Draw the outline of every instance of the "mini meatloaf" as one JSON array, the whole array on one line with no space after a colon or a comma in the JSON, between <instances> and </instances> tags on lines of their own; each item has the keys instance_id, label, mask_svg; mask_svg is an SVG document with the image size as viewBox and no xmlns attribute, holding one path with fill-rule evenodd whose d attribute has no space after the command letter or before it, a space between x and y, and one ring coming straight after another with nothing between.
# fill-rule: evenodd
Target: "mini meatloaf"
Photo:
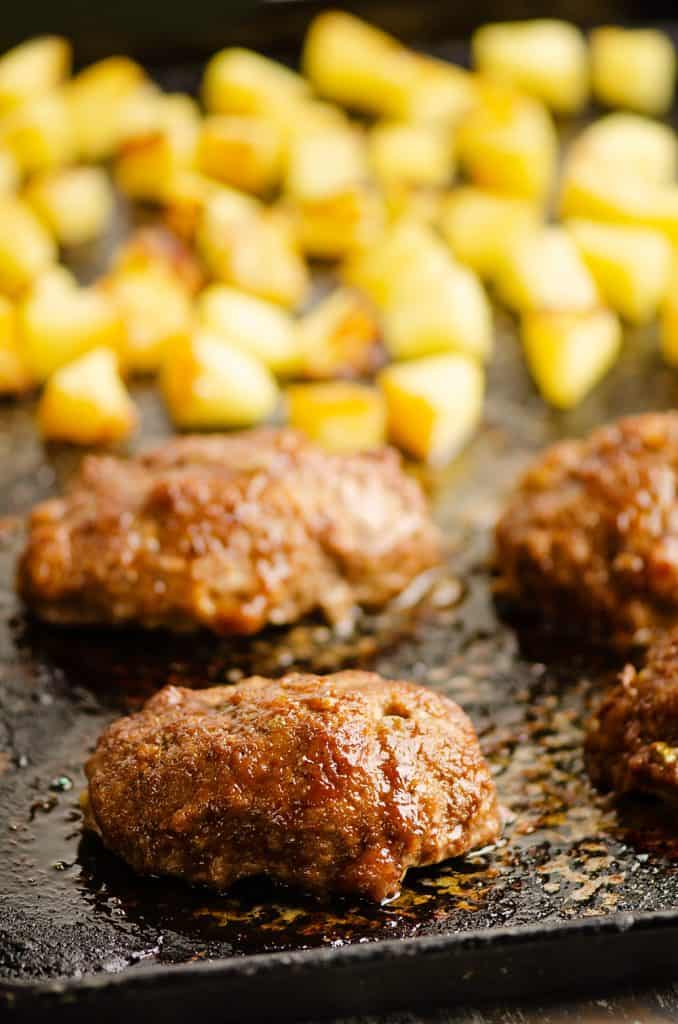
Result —
<instances>
[{"instance_id":1,"label":"mini meatloaf","mask_svg":"<svg viewBox=\"0 0 678 1024\"><path fill-rule=\"evenodd\" d=\"M88 457L66 498L43 502L33 512L28 543L20 563L18 585L23 598L41 618L56 622L137 623L183 630L203 626L220 633L252 634L268 624L283 625L319 608L333 624L347 619L356 605L380 606L403 590L413 578L439 560L439 537L420 486L403 472L398 455L390 449L359 455L330 455L288 430L257 430L234 435L178 438L139 458Z\"/></svg>"},{"instance_id":2,"label":"mini meatloaf","mask_svg":"<svg viewBox=\"0 0 678 1024\"><path fill-rule=\"evenodd\" d=\"M644 667L638 672L629 664L622 672L619 684L606 695L589 725L586 744L587 762L592 780L602 788L612 788L619 794L635 791L651 792L674 801L678 800L678 631L658 638L648 650Z\"/></svg>"},{"instance_id":3,"label":"mini meatloaf","mask_svg":"<svg viewBox=\"0 0 678 1024\"><path fill-rule=\"evenodd\" d=\"M647 643L658 630L678 622L678 412L669 412L624 419L594 431L586 440L562 442L549 449L524 476L497 525L496 540L500 593L539 613L558 628L583 628L589 635L614 643Z\"/></svg>"},{"instance_id":4,"label":"mini meatloaf","mask_svg":"<svg viewBox=\"0 0 678 1024\"><path fill-rule=\"evenodd\" d=\"M262 875L318 893L356 893L379 902L396 894L406 869L438 862L494 840L501 828L494 787L470 721L453 701L412 683L390 681L363 671L347 671L324 677L295 673L276 681L254 676L235 685L195 691L168 686L153 697L140 712L114 723L104 733L85 769L89 782L85 824L99 834L105 844L140 873L175 875L222 890L243 877Z\"/></svg>"}]
</instances>

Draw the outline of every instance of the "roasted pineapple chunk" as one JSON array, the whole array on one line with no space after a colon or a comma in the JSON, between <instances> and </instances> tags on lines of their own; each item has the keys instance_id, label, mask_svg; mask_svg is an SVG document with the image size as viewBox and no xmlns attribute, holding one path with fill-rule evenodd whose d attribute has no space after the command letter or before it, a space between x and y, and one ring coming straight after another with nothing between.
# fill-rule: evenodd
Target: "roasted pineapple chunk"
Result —
<instances>
[{"instance_id":1,"label":"roasted pineapple chunk","mask_svg":"<svg viewBox=\"0 0 678 1024\"><path fill-rule=\"evenodd\" d=\"M9 196L0 196L0 292L14 297L29 286L33 280L56 260L56 247L51 237L28 205L22 200Z\"/></svg>"},{"instance_id":2,"label":"roasted pineapple chunk","mask_svg":"<svg viewBox=\"0 0 678 1024\"><path fill-rule=\"evenodd\" d=\"M448 133L434 125L391 122L383 122L376 125L370 133L368 151L370 167L380 184L385 187L400 185L407 187L435 187L450 184L454 173L454 156L452 143Z\"/></svg>"},{"instance_id":3,"label":"roasted pineapple chunk","mask_svg":"<svg viewBox=\"0 0 678 1024\"><path fill-rule=\"evenodd\" d=\"M152 264L145 267L122 269L111 274L103 284L117 307L124 326L124 338L120 347L121 364L126 371L136 373L153 373L160 369L166 354L175 343L187 337L192 327L192 306L188 293L180 280L162 265Z\"/></svg>"},{"instance_id":4,"label":"roasted pineapple chunk","mask_svg":"<svg viewBox=\"0 0 678 1024\"><path fill-rule=\"evenodd\" d=\"M417 274L426 275L444 272L449 263L449 254L444 243L439 239L428 225L412 220L401 220L387 230L374 246L350 259L343 269L343 276L346 282L365 292L376 305L383 308L393 299L397 298L402 282L410 273L412 267L417 267Z\"/></svg>"},{"instance_id":5,"label":"roasted pineapple chunk","mask_svg":"<svg viewBox=\"0 0 678 1024\"><path fill-rule=\"evenodd\" d=\"M528 366L542 397L550 404L561 409L570 409L583 400L615 363L621 347L621 329L617 317L610 310L598 309L578 312L568 311L532 311L524 314L521 326L522 342Z\"/></svg>"},{"instance_id":6,"label":"roasted pineapple chunk","mask_svg":"<svg viewBox=\"0 0 678 1024\"><path fill-rule=\"evenodd\" d=\"M533 310L587 311L599 305L599 295L594 279L581 257L573 240L562 227L549 226L518 239L512 249L506 253L495 278L495 283L500 297L510 308L522 312Z\"/></svg>"},{"instance_id":7,"label":"roasted pineapple chunk","mask_svg":"<svg viewBox=\"0 0 678 1024\"><path fill-rule=\"evenodd\" d=\"M598 119L580 133L568 154L566 174L582 166L602 168L606 174L620 175L626 178L635 177L647 182L657 184L673 182L678 174L678 141L672 127L636 114L615 112Z\"/></svg>"},{"instance_id":8,"label":"roasted pineapple chunk","mask_svg":"<svg viewBox=\"0 0 678 1024\"><path fill-rule=\"evenodd\" d=\"M20 394L33 387L33 381L24 357L18 332L16 309L13 303L5 297L0 294L0 396Z\"/></svg>"},{"instance_id":9,"label":"roasted pineapple chunk","mask_svg":"<svg viewBox=\"0 0 678 1024\"><path fill-rule=\"evenodd\" d=\"M171 230L183 239L190 241L194 239L200 222L203 216L209 199L218 194L222 187L217 181L189 168L178 168L163 185L161 200L166 221Z\"/></svg>"},{"instance_id":10,"label":"roasted pineapple chunk","mask_svg":"<svg viewBox=\"0 0 678 1024\"><path fill-rule=\"evenodd\" d=\"M57 370L48 380L38 407L38 425L43 438L85 445L104 444L122 440L132 433L138 423L138 414L119 373L116 353L105 347L98 347Z\"/></svg>"},{"instance_id":11,"label":"roasted pineapple chunk","mask_svg":"<svg viewBox=\"0 0 678 1024\"><path fill-rule=\"evenodd\" d=\"M308 271L297 249L296 242L287 224L256 201L239 193L222 191L208 199L198 230L198 246L210 270L217 279L236 288L288 307L298 306L303 300L309 284Z\"/></svg>"},{"instance_id":12,"label":"roasted pineapple chunk","mask_svg":"<svg viewBox=\"0 0 678 1024\"><path fill-rule=\"evenodd\" d=\"M38 96L12 111L0 122L0 142L11 151L22 174L29 174L62 166L72 158L74 149L72 125L70 111L63 91L55 91Z\"/></svg>"},{"instance_id":13,"label":"roasted pineapple chunk","mask_svg":"<svg viewBox=\"0 0 678 1024\"><path fill-rule=\"evenodd\" d=\"M560 215L565 218L573 217L656 229L664 234L674 245L678 245L678 185L655 184L636 178L624 178L615 173L605 173L602 169L587 165L574 170L564 178L560 199Z\"/></svg>"},{"instance_id":14,"label":"roasted pineapple chunk","mask_svg":"<svg viewBox=\"0 0 678 1024\"><path fill-rule=\"evenodd\" d=\"M378 383L386 398L388 431L391 440L410 455L436 465L441 465L451 460L467 442L479 424L482 413L484 386L484 374L476 360L461 353L454 353L427 357L387 367L379 374Z\"/></svg>"},{"instance_id":15,"label":"roasted pineapple chunk","mask_svg":"<svg viewBox=\"0 0 678 1024\"><path fill-rule=\"evenodd\" d=\"M457 158L474 184L502 193L537 200L544 200L553 182L557 152L557 141L553 124L547 110L536 100L503 87L486 84L481 91L478 103L460 122L457 137Z\"/></svg>"},{"instance_id":16,"label":"roasted pineapple chunk","mask_svg":"<svg viewBox=\"0 0 678 1024\"><path fill-rule=\"evenodd\" d=\"M297 326L298 338L302 356L302 372L305 377L320 379L330 379L335 377L367 375L375 370L381 359L382 351L379 341L380 328L374 312L362 296L349 288L339 288L330 293L299 319Z\"/></svg>"},{"instance_id":17,"label":"roasted pineapple chunk","mask_svg":"<svg viewBox=\"0 0 678 1024\"><path fill-rule=\"evenodd\" d=\"M647 323L655 316L668 288L672 264L672 246L661 233L648 229L577 220L568 222L567 227L594 279L605 303L624 318L635 324Z\"/></svg>"},{"instance_id":18,"label":"roasted pineapple chunk","mask_svg":"<svg viewBox=\"0 0 678 1024\"><path fill-rule=\"evenodd\" d=\"M667 112L672 105L676 74L676 59L671 38L660 31L652 29L629 29L618 27L603 27L593 31L590 38L592 86L596 100L608 106L626 108L645 114L658 116Z\"/></svg>"},{"instance_id":19,"label":"roasted pineapple chunk","mask_svg":"<svg viewBox=\"0 0 678 1024\"><path fill-rule=\"evenodd\" d=\"M278 399L278 390L273 375L262 362L239 346L214 333L200 330L186 341L175 346L168 354L162 372L162 389L173 422L181 428L196 429L209 429L252 426L265 420L274 412Z\"/></svg>"},{"instance_id":20,"label":"roasted pineapple chunk","mask_svg":"<svg viewBox=\"0 0 678 1024\"><path fill-rule=\"evenodd\" d=\"M0 147L0 196L16 191L19 184L20 173L17 161L9 149Z\"/></svg>"},{"instance_id":21,"label":"roasted pineapple chunk","mask_svg":"<svg viewBox=\"0 0 678 1024\"><path fill-rule=\"evenodd\" d=\"M66 39L56 36L44 36L31 39L11 49L0 57L0 116L41 94L49 92L59 86L69 76L71 63L71 48Z\"/></svg>"},{"instance_id":22,"label":"roasted pineapple chunk","mask_svg":"<svg viewBox=\"0 0 678 1024\"><path fill-rule=\"evenodd\" d=\"M281 129L272 119L257 115L213 115L204 119L201 126L198 147L197 163L201 172L226 184L248 192L263 193L270 191L279 181L282 173L283 137Z\"/></svg>"},{"instance_id":23,"label":"roasted pineapple chunk","mask_svg":"<svg viewBox=\"0 0 678 1024\"><path fill-rule=\"evenodd\" d=\"M163 227L157 225L139 229L128 238L116 253L114 263L114 271L139 271L149 269L159 269L171 275L190 297L195 295L204 284L204 271L193 251L181 238Z\"/></svg>"},{"instance_id":24,"label":"roasted pineapple chunk","mask_svg":"<svg viewBox=\"0 0 678 1024\"><path fill-rule=\"evenodd\" d=\"M378 448L384 444L386 436L386 409L383 395L374 387L346 382L334 382L296 385L286 391L289 424L323 447L335 452L355 452Z\"/></svg>"},{"instance_id":25,"label":"roasted pineapple chunk","mask_svg":"<svg viewBox=\"0 0 678 1024\"><path fill-rule=\"evenodd\" d=\"M443 201L440 216L440 227L455 256L483 278L492 278L500 267L506 255L525 234L535 232L541 222L541 212L538 205L528 200L498 195L473 186L463 186L449 193Z\"/></svg>"},{"instance_id":26,"label":"roasted pineapple chunk","mask_svg":"<svg viewBox=\"0 0 678 1024\"><path fill-rule=\"evenodd\" d=\"M38 280L30 293L21 304L19 314L19 327L26 360L31 373L40 381L47 379L54 371L92 349L101 346L120 351L124 336L122 321L114 304L108 296L95 287L81 287L61 268L58 273L48 273Z\"/></svg>"},{"instance_id":27,"label":"roasted pineapple chunk","mask_svg":"<svg viewBox=\"0 0 678 1024\"><path fill-rule=\"evenodd\" d=\"M587 102L589 84L587 47L582 33L571 24L553 19L490 24L483 26L474 33L472 43L474 63L482 74L535 96L560 115L577 113Z\"/></svg>"},{"instance_id":28,"label":"roasted pineapple chunk","mask_svg":"<svg viewBox=\"0 0 678 1024\"><path fill-rule=\"evenodd\" d=\"M67 86L67 96L71 111L76 152L80 158L86 161L96 161L106 159L113 155L125 133L126 104L137 89L147 89L148 83L144 72L138 64L126 57L110 57L89 66L75 76Z\"/></svg>"},{"instance_id":29,"label":"roasted pineapple chunk","mask_svg":"<svg viewBox=\"0 0 678 1024\"><path fill-rule=\"evenodd\" d=\"M309 86L303 78L283 65L250 50L238 48L229 48L216 53L207 64L202 83L202 96L205 107L210 113L225 114L269 114L278 107L295 105L310 97Z\"/></svg>"},{"instance_id":30,"label":"roasted pineapple chunk","mask_svg":"<svg viewBox=\"0 0 678 1024\"><path fill-rule=\"evenodd\" d=\"M25 197L60 245L69 246L81 244L92 240L104 233L110 222L113 211L113 195L108 177L103 169L91 166L65 168L34 177L26 189Z\"/></svg>"},{"instance_id":31,"label":"roasted pineapple chunk","mask_svg":"<svg viewBox=\"0 0 678 1024\"><path fill-rule=\"evenodd\" d=\"M300 368L301 352L295 329L294 321L289 313L273 303L239 291L225 285L213 284L200 295L196 311L203 326L212 333L216 333L260 359L274 373L284 375L293 373Z\"/></svg>"},{"instance_id":32,"label":"roasted pineapple chunk","mask_svg":"<svg viewBox=\"0 0 678 1024\"><path fill-rule=\"evenodd\" d=\"M305 72L318 93L345 106L368 113L398 119L455 121L474 101L474 83L471 75L462 69L414 54L386 33L347 13L335 10L318 15L311 25L304 44L303 64Z\"/></svg>"},{"instance_id":33,"label":"roasted pineapple chunk","mask_svg":"<svg viewBox=\"0 0 678 1024\"><path fill-rule=\"evenodd\" d=\"M415 265L402 277L398 291L385 308L383 319L384 342L391 356L396 359L409 358L452 350L464 352L481 360L487 359L492 351L493 333L492 316L489 301L481 283L472 271L455 263L450 258L445 267L435 273L420 272Z\"/></svg>"},{"instance_id":34,"label":"roasted pineapple chunk","mask_svg":"<svg viewBox=\"0 0 678 1024\"><path fill-rule=\"evenodd\" d=\"M168 187L177 171L193 166L196 155L200 120L197 105L188 95L175 94L164 97L160 126L148 135L138 137L124 144L121 148L116 162L115 173L118 186L130 197L144 200L163 201Z\"/></svg>"}]
</instances>

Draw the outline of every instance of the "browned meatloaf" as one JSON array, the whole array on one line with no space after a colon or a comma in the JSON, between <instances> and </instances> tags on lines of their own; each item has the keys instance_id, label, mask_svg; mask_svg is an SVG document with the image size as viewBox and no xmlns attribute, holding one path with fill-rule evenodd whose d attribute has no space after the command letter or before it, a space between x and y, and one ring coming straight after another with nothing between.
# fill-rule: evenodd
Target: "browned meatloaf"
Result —
<instances>
[{"instance_id":1,"label":"browned meatloaf","mask_svg":"<svg viewBox=\"0 0 678 1024\"><path fill-rule=\"evenodd\" d=\"M193 691L170 686L157 693L139 713L115 722L104 733L86 767L89 785L85 824L99 833L106 845L141 873L170 874L221 889L246 876L264 875L317 893L354 892L378 901L394 895L407 868L435 863L496 839L500 825L494 787L469 719L453 701L412 683L389 681L369 672L347 671L324 677L294 673L276 681L254 676L236 685Z\"/></svg>"},{"instance_id":2,"label":"browned meatloaf","mask_svg":"<svg viewBox=\"0 0 678 1024\"><path fill-rule=\"evenodd\" d=\"M639 672L629 665L622 672L619 684L606 695L589 725L586 746L588 768L593 781L604 788L611 788L620 794L632 791L647 791L674 800L678 799L678 631L658 638L648 650L645 665Z\"/></svg>"},{"instance_id":3,"label":"browned meatloaf","mask_svg":"<svg viewBox=\"0 0 678 1024\"><path fill-rule=\"evenodd\" d=\"M523 477L496 528L497 563L500 574L499 590L511 599L538 611L559 628L574 625L611 642L647 642L657 630L678 621L678 412L669 412L624 419L596 430L585 440L560 443L547 450Z\"/></svg>"},{"instance_id":4,"label":"browned meatloaf","mask_svg":"<svg viewBox=\"0 0 678 1024\"><path fill-rule=\"evenodd\" d=\"M57 622L136 623L180 629L204 626L221 633L253 633L268 624L286 624L318 608L334 623L349 616L355 605L380 606L439 559L439 537L418 484L404 474L398 455L390 450L358 455L329 455L289 430L261 430L226 436L188 437L171 441L139 458L87 457L67 497L40 504L32 514L28 544L19 565L18 585L21 595L40 617Z\"/></svg>"}]
</instances>

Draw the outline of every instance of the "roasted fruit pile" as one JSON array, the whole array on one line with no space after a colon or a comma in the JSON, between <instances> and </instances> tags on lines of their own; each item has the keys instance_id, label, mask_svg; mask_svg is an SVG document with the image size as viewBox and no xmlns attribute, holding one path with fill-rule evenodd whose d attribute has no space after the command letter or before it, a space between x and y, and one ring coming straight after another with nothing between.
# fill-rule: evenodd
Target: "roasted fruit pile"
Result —
<instances>
[{"instance_id":1,"label":"roasted fruit pile","mask_svg":"<svg viewBox=\"0 0 678 1024\"><path fill-rule=\"evenodd\" d=\"M414 457L440 463L453 457L481 418L485 364L493 352L492 294L518 316L526 362L544 399L563 409L579 403L614 363L621 345L620 319L639 325L660 316L663 355L678 364L678 290L672 287L678 226L677 145L673 129L658 120L672 105L676 65L672 42L659 31L600 28L587 39L572 25L549 20L484 26L472 38L473 72L414 52L347 13L327 12L314 19L305 42L301 75L249 50L229 49L217 53L204 68L200 105L188 95L163 93L133 60L113 56L71 76L70 45L62 38L44 37L22 44L0 58L0 394L18 395L42 386L37 422L44 437L88 444L121 440L133 430L138 416L125 382L133 374L156 374L171 417L180 430L251 426L280 415L323 445L344 451L378 447L386 438ZM131 234L99 281L83 287L59 261L59 254L107 232L117 191L157 210L156 225ZM555 119L581 113L591 97L614 111L584 128L561 157ZM310 266L321 261L333 267L331 289L311 288Z\"/></svg>"}]
</instances>

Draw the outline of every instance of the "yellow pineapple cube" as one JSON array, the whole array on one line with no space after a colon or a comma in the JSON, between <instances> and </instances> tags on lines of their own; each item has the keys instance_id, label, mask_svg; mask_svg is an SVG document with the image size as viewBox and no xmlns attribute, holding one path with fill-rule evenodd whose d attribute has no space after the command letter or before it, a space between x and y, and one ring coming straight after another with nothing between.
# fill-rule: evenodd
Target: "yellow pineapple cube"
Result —
<instances>
[{"instance_id":1,"label":"yellow pineapple cube","mask_svg":"<svg viewBox=\"0 0 678 1024\"><path fill-rule=\"evenodd\" d=\"M577 168L584 166L601 169L607 174L634 177L653 184L668 184L674 181L678 173L678 141L672 127L633 113L614 112L596 120L581 132L570 149L566 166L566 174L576 172Z\"/></svg>"},{"instance_id":2,"label":"yellow pineapple cube","mask_svg":"<svg viewBox=\"0 0 678 1024\"><path fill-rule=\"evenodd\" d=\"M16 191L19 185L20 173L18 164L15 157L9 149L0 147L0 196Z\"/></svg>"},{"instance_id":3,"label":"yellow pineapple cube","mask_svg":"<svg viewBox=\"0 0 678 1024\"><path fill-rule=\"evenodd\" d=\"M387 223L392 224L404 219L414 221L418 221L425 225L434 225L440 219L443 195L439 188L415 187L408 186L401 183L395 183L382 188Z\"/></svg>"},{"instance_id":4,"label":"yellow pineapple cube","mask_svg":"<svg viewBox=\"0 0 678 1024\"><path fill-rule=\"evenodd\" d=\"M40 278L19 307L19 328L26 360L31 373L40 381L46 380L56 370L94 348L102 346L120 351L124 338L124 328L119 314L111 298L95 287L80 287L61 269L58 273L49 273Z\"/></svg>"},{"instance_id":5,"label":"yellow pineapple cube","mask_svg":"<svg viewBox=\"0 0 678 1024\"><path fill-rule=\"evenodd\" d=\"M197 233L198 246L212 274L221 282L287 307L297 306L304 300L309 284L308 270L298 250L296 240L285 222L251 198L239 193L221 191L208 200Z\"/></svg>"},{"instance_id":6,"label":"yellow pineapple cube","mask_svg":"<svg viewBox=\"0 0 678 1024\"><path fill-rule=\"evenodd\" d=\"M297 334L302 356L302 372L305 377L320 379L348 376L362 376L371 373L379 364L382 352L379 342L380 328L375 313L361 295L349 288L338 288L331 292L300 318L297 324Z\"/></svg>"},{"instance_id":7,"label":"yellow pineapple cube","mask_svg":"<svg viewBox=\"0 0 678 1024\"><path fill-rule=\"evenodd\" d=\"M11 152L23 174L30 174L62 166L72 158L74 150L72 123L69 107L63 90L40 95L13 110L0 123L0 142Z\"/></svg>"},{"instance_id":8,"label":"yellow pineapple cube","mask_svg":"<svg viewBox=\"0 0 678 1024\"><path fill-rule=\"evenodd\" d=\"M572 114L577 112L587 103L589 84L588 59L586 42L581 32L571 24L553 19L488 24L476 30L472 39L473 62L480 73L501 83L513 86L535 97L559 114Z\"/></svg>"},{"instance_id":9,"label":"yellow pineapple cube","mask_svg":"<svg viewBox=\"0 0 678 1024\"><path fill-rule=\"evenodd\" d=\"M261 193L270 191L279 181L282 173L283 135L278 125L272 119L258 115L211 115L203 120L200 131L197 158L198 167L201 172L226 184L248 192Z\"/></svg>"},{"instance_id":10,"label":"yellow pineapple cube","mask_svg":"<svg viewBox=\"0 0 678 1024\"><path fill-rule=\"evenodd\" d=\"M224 186L220 186L218 182L190 168L177 168L164 184L160 198L168 227L183 239L194 240L200 221L204 215L208 200L219 193Z\"/></svg>"},{"instance_id":11,"label":"yellow pineapple cube","mask_svg":"<svg viewBox=\"0 0 678 1024\"><path fill-rule=\"evenodd\" d=\"M578 218L650 228L662 232L674 245L678 245L678 185L655 184L636 178L619 177L616 173L606 173L600 168L588 166L579 166L564 179L560 197L560 215L564 218Z\"/></svg>"},{"instance_id":12,"label":"yellow pineapple cube","mask_svg":"<svg viewBox=\"0 0 678 1024\"><path fill-rule=\"evenodd\" d=\"M200 295L197 306L197 313L201 323L209 332L218 334L254 355L276 374L292 374L301 367L301 350L296 334L294 320L288 312L275 304L221 284L212 284Z\"/></svg>"},{"instance_id":13,"label":"yellow pineapple cube","mask_svg":"<svg viewBox=\"0 0 678 1024\"><path fill-rule=\"evenodd\" d=\"M172 420L178 427L188 429L210 429L253 426L267 419L274 411L278 401L278 390L273 375L263 363L241 347L212 332L200 330L191 337L172 348L168 354L162 372L162 389Z\"/></svg>"},{"instance_id":14,"label":"yellow pineapple cube","mask_svg":"<svg viewBox=\"0 0 678 1024\"><path fill-rule=\"evenodd\" d=\"M443 201L440 216L440 227L455 256L483 278L493 278L506 256L523 236L536 231L542 220L542 214L538 205L528 200L500 195L472 186L464 186L451 191Z\"/></svg>"},{"instance_id":15,"label":"yellow pineapple cube","mask_svg":"<svg viewBox=\"0 0 678 1024\"><path fill-rule=\"evenodd\" d=\"M382 197L368 184L356 184L335 195L313 201L296 204L296 232L302 250L311 258L334 260L348 257L356 251L369 247L380 235L383 228L385 213Z\"/></svg>"},{"instance_id":16,"label":"yellow pineapple cube","mask_svg":"<svg viewBox=\"0 0 678 1024\"><path fill-rule=\"evenodd\" d=\"M326 449L337 452L358 452L382 447L386 438L386 408L383 396L377 389L369 386L344 382L333 382L296 385L287 389L286 395L289 424Z\"/></svg>"},{"instance_id":17,"label":"yellow pineapple cube","mask_svg":"<svg viewBox=\"0 0 678 1024\"><path fill-rule=\"evenodd\" d=\"M188 296L194 296L204 285L204 271L193 250L181 238L162 226L154 225L139 229L127 238L115 255L113 267L114 272L153 270L162 271L174 278Z\"/></svg>"},{"instance_id":18,"label":"yellow pineapple cube","mask_svg":"<svg viewBox=\"0 0 678 1024\"><path fill-rule=\"evenodd\" d=\"M391 226L369 250L359 253L347 262L343 269L344 280L367 294L378 307L384 307L397 297L403 280L410 275L412 267L417 267L417 273L423 275L444 273L450 261L448 250L442 241L429 226L419 221L401 220Z\"/></svg>"},{"instance_id":19,"label":"yellow pineapple cube","mask_svg":"<svg viewBox=\"0 0 678 1024\"><path fill-rule=\"evenodd\" d=\"M159 127L146 136L137 137L121 146L115 168L116 181L123 192L133 198L146 200L163 201L168 187L177 171L192 166L196 158L200 120L197 106L190 96L182 94L164 96L162 111L162 121Z\"/></svg>"},{"instance_id":20,"label":"yellow pineapple cube","mask_svg":"<svg viewBox=\"0 0 678 1024\"><path fill-rule=\"evenodd\" d=\"M0 396L20 394L30 389L34 384L23 354L18 331L16 310L14 304L4 296L0 295Z\"/></svg>"},{"instance_id":21,"label":"yellow pineapple cube","mask_svg":"<svg viewBox=\"0 0 678 1024\"><path fill-rule=\"evenodd\" d=\"M141 268L121 269L113 273L102 283L117 308L124 327L124 338L120 348L121 364L126 371L136 373L152 373L159 370L167 353L175 343L187 337L192 327L192 304L187 291L180 279L163 265L152 264Z\"/></svg>"},{"instance_id":22,"label":"yellow pineapple cube","mask_svg":"<svg viewBox=\"0 0 678 1024\"><path fill-rule=\"evenodd\" d=\"M66 90L72 118L75 144L77 155L85 161L96 161L106 159L113 155L126 131L125 121L128 101L137 90L147 90L148 82L143 70L136 62L124 57L110 57L91 65L80 72L69 82Z\"/></svg>"},{"instance_id":23,"label":"yellow pineapple cube","mask_svg":"<svg viewBox=\"0 0 678 1024\"><path fill-rule=\"evenodd\" d=\"M673 44L669 36L660 31L652 29L629 29L618 27L604 27L593 30L590 39L592 85L595 98L604 105L630 109L644 114L661 116L672 106L676 75L676 59Z\"/></svg>"},{"instance_id":24,"label":"yellow pineapple cube","mask_svg":"<svg viewBox=\"0 0 678 1024\"><path fill-rule=\"evenodd\" d=\"M98 347L57 370L48 380L38 407L38 425L42 438L86 445L105 444L122 440L133 432L138 422L138 414L119 373L116 353L105 347Z\"/></svg>"},{"instance_id":25,"label":"yellow pineapple cube","mask_svg":"<svg viewBox=\"0 0 678 1024\"><path fill-rule=\"evenodd\" d=\"M77 245L93 240L105 232L112 218L114 201L108 177L103 169L91 165L65 168L34 177L26 189L24 196L61 246Z\"/></svg>"},{"instance_id":26,"label":"yellow pineapple cube","mask_svg":"<svg viewBox=\"0 0 678 1024\"><path fill-rule=\"evenodd\" d=\"M529 369L542 396L550 404L561 409L570 409L584 399L616 362L621 346L621 329L617 317L610 310L596 309L587 311L531 311L523 315L521 327L523 347Z\"/></svg>"},{"instance_id":27,"label":"yellow pineapple cube","mask_svg":"<svg viewBox=\"0 0 678 1024\"><path fill-rule=\"evenodd\" d=\"M71 63L71 47L67 40L58 36L41 36L29 40L13 48L0 57L0 116L41 94L49 92L59 86L69 76Z\"/></svg>"},{"instance_id":28,"label":"yellow pineapple cube","mask_svg":"<svg viewBox=\"0 0 678 1024\"><path fill-rule=\"evenodd\" d=\"M461 121L456 139L458 160L474 184L502 193L542 201L546 198L554 179L557 154L557 140L553 123L545 107L536 100L503 87L484 85L479 101Z\"/></svg>"},{"instance_id":29,"label":"yellow pineapple cube","mask_svg":"<svg viewBox=\"0 0 678 1024\"><path fill-rule=\"evenodd\" d=\"M47 231L28 205L23 200L10 196L0 196L0 292L12 296L16 296L31 284L33 280L56 260L57 253L55 244Z\"/></svg>"},{"instance_id":30,"label":"yellow pineapple cube","mask_svg":"<svg viewBox=\"0 0 678 1024\"><path fill-rule=\"evenodd\" d=\"M634 324L643 324L653 319L668 289L673 257L672 247L664 235L651 229L607 224L581 220L572 220L566 225L594 279L605 304Z\"/></svg>"},{"instance_id":31,"label":"yellow pineapple cube","mask_svg":"<svg viewBox=\"0 0 678 1024\"><path fill-rule=\"evenodd\" d=\"M450 184L454 174L454 156L452 143L447 133L435 125L391 122L381 122L373 128L369 136L368 155L372 172L383 187L398 185L409 187L435 187Z\"/></svg>"},{"instance_id":32,"label":"yellow pineapple cube","mask_svg":"<svg viewBox=\"0 0 678 1024\"><path fill-rule=\"evenodd\" d=\"M296 105L310 96L309 84L299 75L283 65L250 50L238 48L229 48L216 53L207 64L202 83L202 96L205 107L210 113L225 114L270 114L279 107Z\"/></svg>"},{"instance_id":33,"label":"yellow pineapple cube","mask_svg":"<svg viewBox=\"0 0 678 1024\"><path fill-rule=\"evenodd\" d=\"M494 280L500 298L512 309L522 312L530 310L587 311L599 305L599 293L593 277L581 257L573 240L563 227L549 226L518 239L511 251L507 252Z\"/></svg>"},{"instance_id":34,"label":"yellow pineapple cube","mask_svg":"<svg viewBox=\"0 0 678 1024\"><path fill-rule=\"evenodd\" d=\"M468 441L481 421L484 390L484 373L476 360L461 353L452 353L431 356L390 366L380 373L378 382L386 401L389 438L409 455L436 465L442 465L451 460Z\"/></svg>"}]
</instances>

